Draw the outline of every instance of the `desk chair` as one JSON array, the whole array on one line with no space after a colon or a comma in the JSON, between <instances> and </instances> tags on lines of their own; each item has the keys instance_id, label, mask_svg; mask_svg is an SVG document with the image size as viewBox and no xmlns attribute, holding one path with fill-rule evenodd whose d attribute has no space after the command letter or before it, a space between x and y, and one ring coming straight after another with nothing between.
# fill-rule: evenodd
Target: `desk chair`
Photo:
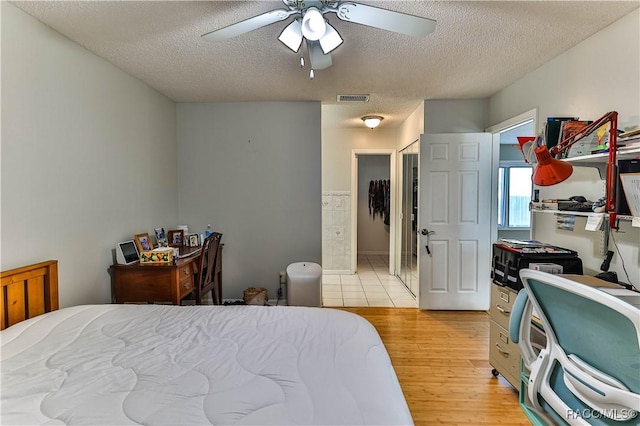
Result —
<instances>
[{"instance_id":1,"label":"desk chair","mask_svg":"<svg viewBox=\"0 0 640 426\"><path fill-rule=\"evenodd\" d=\"M530 407L522 406L525 412L532 410L539 415L529 416L534 424L540 424L542 419L562 425L639 425L640 419L637 413L640 409L640 310L629 304L596 288L581 284L559 276L523 268L519 273L525 288L518 294L510 319L510 333L512 338L520 347L524 368L530 372L527 386L521 386L521 402L526 395ZM537 351L530 344L531 315L534 308L543 326L547 341L546 347Z\"/></svg>"},{"instance_id":2,"label":"desk chair","mask_svg":"<svg viewBox=\"0 0 640 426\"><path fill-rule=\"evenodd\" d=\"M201 305L202 301L203 295L210 291L212 296L213 304L220 305L222 301L220 276L221 268L220 262L218 259L220 251L222 233L214 232L204 240L199 262L199 269L196 278L196 283L194 292L196 305Z\"/></svg>"}]
</instances>

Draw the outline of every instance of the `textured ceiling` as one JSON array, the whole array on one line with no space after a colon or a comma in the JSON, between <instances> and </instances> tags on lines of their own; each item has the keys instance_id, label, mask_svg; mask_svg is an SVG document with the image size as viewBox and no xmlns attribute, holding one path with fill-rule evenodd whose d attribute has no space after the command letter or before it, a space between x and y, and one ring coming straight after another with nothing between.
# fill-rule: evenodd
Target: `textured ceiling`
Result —
<instances>
[{"instance_id":1,"label":"textured ceiling","mask_svg":"<svg viewBox=\"0 0 640 426\"><path fill-rule=\"evenodd\" d=\"M200 39L203 34L270 10L285 7L281 1L136 1L99 1L11 2L21 9L177 102L240 101L322 101L337 126L363 127L359 117L370 113L385 116L383 126L396 127L423 99L459 99L488 97L640 6L637 1L360 1L374 6L438 20L435 32L423 38L416 38L341 21L333 14L325 15L345 41L333 54L333 66L316 72L314 81L308 78L308 69L300 69L298 55L289 50L276 39L289 20L274 24L223 42L211 43ZM371 101L365 104L336 104L337 94L371 94Z\"/></svg>"}]
</instances>

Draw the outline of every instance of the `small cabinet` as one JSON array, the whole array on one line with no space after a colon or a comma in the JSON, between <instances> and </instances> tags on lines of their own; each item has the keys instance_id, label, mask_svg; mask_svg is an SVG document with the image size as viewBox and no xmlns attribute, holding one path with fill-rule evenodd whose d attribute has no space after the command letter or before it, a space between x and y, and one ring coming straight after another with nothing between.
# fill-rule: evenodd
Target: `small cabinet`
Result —
<instances>
[{"instance_id":1,"label":"small cabinet","mask_svg":"<svg viewBox=\"0 0 640 426\"><path fill-rule=\"evenodd\" d=\"M517 344L511 341L509 333L509 319L517 293L516 291L508 287L501 286L492 282L491 289L489 357L489 362L493 368L492 372L496 377L499 373L517 389L519 388L519 374L520 352Z\"/></svg>"}]
</instances>

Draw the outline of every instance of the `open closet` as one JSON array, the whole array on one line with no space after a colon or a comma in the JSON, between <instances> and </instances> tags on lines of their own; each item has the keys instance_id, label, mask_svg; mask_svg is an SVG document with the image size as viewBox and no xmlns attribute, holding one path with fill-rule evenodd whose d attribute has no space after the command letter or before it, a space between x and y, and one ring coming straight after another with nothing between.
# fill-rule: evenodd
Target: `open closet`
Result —
<instances>
[{"instance_id":1,"label":"open closet","mask_svg":"<svg viewBox=\"0 0 640 426\"><path fill-rule=\"evenodd\" d=\"M401 220L400 237L400 249L397 275L409 290L417 297L419 284L418 277L418 257L418 239L417 235L418 205L419 145L418 140L405 148L400 152L401 160L402 185L400 197Z\"/></svg>"}]
</instances>

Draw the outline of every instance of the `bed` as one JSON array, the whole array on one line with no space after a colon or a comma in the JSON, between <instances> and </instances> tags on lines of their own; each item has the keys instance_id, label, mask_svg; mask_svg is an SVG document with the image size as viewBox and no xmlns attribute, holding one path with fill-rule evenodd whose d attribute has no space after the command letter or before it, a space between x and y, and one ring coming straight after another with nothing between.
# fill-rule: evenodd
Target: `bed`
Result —
<instances>
[{"instance_id":1,"label":"bed","mask_svg":"<svg viewBox=\"0 0 640 426\"><path fill-rule=\"evenodd\" d=\"M354 425L377 424L391 425L412 424L412 419L388 355L375 329L362 317L340 310L300 307L124 305L89 305L57 309L57 262L51 261L2 273L2 324L0 356L1 380L1 424L166 424L177 425L226 424Z\"/></svg>"}]
</instances>

